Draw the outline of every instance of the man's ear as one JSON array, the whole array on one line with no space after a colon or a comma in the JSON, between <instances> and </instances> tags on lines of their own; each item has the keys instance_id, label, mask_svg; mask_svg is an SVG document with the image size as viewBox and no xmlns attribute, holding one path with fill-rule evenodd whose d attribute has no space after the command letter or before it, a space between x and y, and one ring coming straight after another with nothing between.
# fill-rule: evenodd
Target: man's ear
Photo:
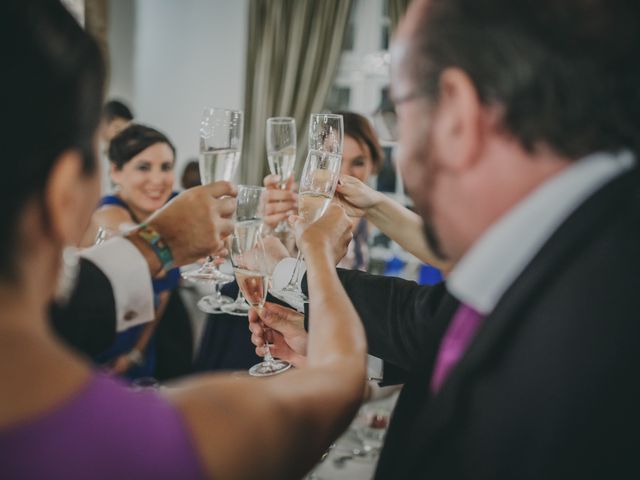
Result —
<instances>
[{"instance_id":1,"label":"man's ear","mask_svg":"<svg viewBox=\"0 0 640 480\"><path fill-rule=\"evenodd\" d=\"M438 106L434 116L433 125L433 136L434 146L439 153L439 158L446 167L455 170L463 170L469 168L477 160L483 139L482 135L483 109L476 88L468 75L462 70L458 68L447 68L441 74Z\"/></svg>"},{"instance_id":2,"label":"man's ear","mask_svg":"<svg viewBox=\"0 0 640 480\"><path fill-rule=\"evenodd\" d=\"M84 233L85 223L84 218L96 205L87 205L87 202L92 202L96 199L87 195L87 176L83 169L83 158L78 150L66 150L57 159L49 174L45 189L44 201L48 219L48 226L51 236L63 245L76 244Z\"/></svg>"}]
</instances>

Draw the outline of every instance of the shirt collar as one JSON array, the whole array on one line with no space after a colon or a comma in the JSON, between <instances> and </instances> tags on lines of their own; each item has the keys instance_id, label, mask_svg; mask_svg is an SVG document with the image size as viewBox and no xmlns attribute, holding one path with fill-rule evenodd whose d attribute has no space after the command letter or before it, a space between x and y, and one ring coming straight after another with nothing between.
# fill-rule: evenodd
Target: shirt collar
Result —
<instances>
[{"instance_id":1,"label":"shirt collar","mask_svg":"<svg viewBox=\"0 0 640 480\"><path fill-rule=\"evenodd\" d=\"M462 258L447 279L448 290L458 299L484 315L492 311L502 296L555 231L570 215L580 205L597 190L615 177L632 168L636 162L630 151L624 151L618 154L595 153L577 161L545 182L512 208L490 227Z\"/></svg>"}]
</instances>

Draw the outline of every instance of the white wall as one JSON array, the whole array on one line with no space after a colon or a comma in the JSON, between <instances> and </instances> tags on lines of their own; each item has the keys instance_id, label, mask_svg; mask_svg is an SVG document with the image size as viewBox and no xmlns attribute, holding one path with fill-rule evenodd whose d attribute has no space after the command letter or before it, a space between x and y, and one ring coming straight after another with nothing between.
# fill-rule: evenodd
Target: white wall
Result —
<instances>
[{"instance_id":1,"label":"white wall","mask_svg":"<svg viewBox=\"0 0 640 480\"><path fill-rule=\"evenodd\" d=\"M130 102L138 121L158 128L168 134L177 147L179 163L198 154L198 131L200 115L205 105L243 109L247 12L249 0L111 0L110 17L111 68L110 96L117 96ZM182 170L178 165L177 174Z\"/></svg>"}]
</instances>

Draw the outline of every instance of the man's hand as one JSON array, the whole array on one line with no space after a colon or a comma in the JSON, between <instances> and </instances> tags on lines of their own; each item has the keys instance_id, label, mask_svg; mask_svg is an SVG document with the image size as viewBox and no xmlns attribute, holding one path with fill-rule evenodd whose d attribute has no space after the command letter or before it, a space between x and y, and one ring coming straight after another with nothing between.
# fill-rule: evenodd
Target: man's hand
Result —
<instances>
[{"instance_id":1,"label":"man's hand","mask_svg":"<svg viewBox=\"0 0 640 480\"><path fill-rule=\"evenodd\" d=\"M297 244L307 259L311 258L311 255L319 253L328 253L336 264L346 255L347 248L353 237L352 231L353 225L342 206L336 203L331 203L321 217L312 224L306 224L301 217L292 217Z\"/></svg>"},{"instance_id":2,"label":"man's hand","mask_svg":"<svg viewBox=\"0 0 640 480\"><path fill-rule=\"evenodd\" d=\"M192 263L203 257L217 253L224 248L224 239L233 232L233 223L230 219L236 207L235 197L236 193L235 187L227 182L217 182L212 184L195 187L183 192L161 209L154 213L146 223L158 232L171 250L175 266L180 266ZM140 243L133 240L135 236L128 236L139 249Z\"/></svg>"},{"instance_id":3,"label":"man's hand","mask_svg":"<svg viewBox=\"0 0 640 480\"><path fill-rule=\"evenodd\" d=\"M306 363L307 333L304 329L304 316L296 311L273 303L267 302L259 312L253 309L249 312L249 328L252 333L251 340L256 347L256 352L260 357L265 354L264 344L265 326L269 328L266 331L269 338L270 350L273 356L286 361L297 367L304 367Z\"/></svg>"}]
</instances>

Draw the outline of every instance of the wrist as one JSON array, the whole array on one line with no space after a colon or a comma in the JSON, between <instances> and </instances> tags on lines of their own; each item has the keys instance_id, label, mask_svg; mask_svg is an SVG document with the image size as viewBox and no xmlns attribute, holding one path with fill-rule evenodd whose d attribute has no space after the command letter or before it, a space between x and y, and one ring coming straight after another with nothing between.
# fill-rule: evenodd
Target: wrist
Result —
<instances>
[{"instance_id":1,"label":"wrist","mask_svg":"<svg viewBox=\"0 0 640 480\"><path fill-rule=\"evenodd\" d=\"M373 200L368 207L364 209L364 215L368 220L372 220L375 218L380 216L384 212L382 212L385 200L388 198L381 192L375 191L373 194Z\"/></svg>"},{"instance_id":2,"label":"wrist","mask_svg":"<svg viewBox=\"0 0 640 480\"><path fill-rule=\"evenodd\" d=\"M128 240L136 247L143 256L149 268L150 274L154 277L161 273L164 270L168 270L165 268L171 264L164 262L162 256L158 254L157 248L154 248L153 241L153 236L141 234L141 228L139 227L128 233L125 237Z\"/></svg>"},{"instance_id":3,"label":"wrist","mask_svg":"<svg viewBox=\"0 0 640 480\"><path fill-rule=\"evenodd\" d=\"M124 238L125 238L133 244L143 256L149 268L150 273L153 278L162 271L162 265L160 261L151 248L145 241L136 236L131 234L127 234Z\"/></svg>"}]
</instances>

